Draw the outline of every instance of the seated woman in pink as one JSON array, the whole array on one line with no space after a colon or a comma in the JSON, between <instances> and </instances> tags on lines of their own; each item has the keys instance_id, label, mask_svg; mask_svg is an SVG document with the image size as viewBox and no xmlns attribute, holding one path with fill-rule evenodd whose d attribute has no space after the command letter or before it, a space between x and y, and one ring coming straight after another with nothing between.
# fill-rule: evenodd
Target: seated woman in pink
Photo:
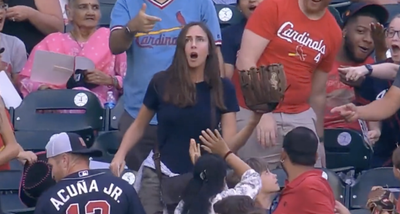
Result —
<instances>
[{"instance_id":1,"label":"seated woman in pink","mask_svg":"<svg viewBox=\"0 0 400 214\"><path fill-rule=\"evenodd\" d=\"M113 90L115 99L118 99L118 95L122 88L122 81L126 71L126 54L113 55L109 49L108 44L110 30L107 28L101 28L97 29L98 22L100 18L100 10L98 0L81 0L79 1L69 1L70 5L66 5L66 9L69 21L73 25L73 29L68 33L54 33L47 36L38 44L34 48L26 64L20 73L21 91L24 97L37 90L50 89L65 89L67 85L50 85L39 82L35 82L30 79L35 54L37 50L49 51L74 56L83 56L93 61L95 65L95 70L86 71L85 76L85 82L94 86L89 89L96 94L100 101L104 104L107 98L107 91ZM86 89L84 88L76 88L79 89Z\"/></svg>"}]
</instances>

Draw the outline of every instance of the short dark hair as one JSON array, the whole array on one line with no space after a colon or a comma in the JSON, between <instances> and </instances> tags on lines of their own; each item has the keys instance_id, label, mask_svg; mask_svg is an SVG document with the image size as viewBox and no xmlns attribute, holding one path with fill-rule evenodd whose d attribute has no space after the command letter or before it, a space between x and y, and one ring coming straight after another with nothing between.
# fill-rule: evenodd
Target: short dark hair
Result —
<instances>
[{"instance_id":1,"label":"short dark hair","mask_svg":"<svg viewBox=\"0 0 400 214\"><path fill-rule=\"evenodd\" d=\"M393 165L396 169L400 169L400 147L397 147L393 152L392 157L392 161Z\"/></svg>"},{"instance_id":2,"label":"short dark hair","mask_svg":"<svg viewBox=\"0 0 400 214\"><path fill-rule=\"evenodd\" d=\"M317 137L315 132L308 128L304 127L297 127L292 130L285 135L283 143L283 148L287 154L291 162L294 164L305 166L314 166L316 162L316 155L318 147L319 141Z\"/></svg>"},{"instance_id":3,"label":"short dark hair","mask_svg":"<svg viewBox=\"0 0 400 214\"><path fill-rule=\"evenodd\" d=\"M245 161L250 167L251 168L260 174L263 172L267 171L269 169L267 164L263 161L261 159L255 158L251 158L246 161ZM227 175L226 180L226 181L228 188L233 188L240 182L241 178L241 177L232 171Z\"/></svg>"},{"instance_id":4,"label":"short dark hair","mask_svg":"<svg viewBox=\"0 0 400 214\"><path fill-rule=\"evenodd\" d=\"M214 204L213 206L215 213L222 214L242 214L247 213L255 209L255 204L253 199L248 196L244 195L237 195L233 196L230 196L223 199Z\"/></svg>"}]
</instances>

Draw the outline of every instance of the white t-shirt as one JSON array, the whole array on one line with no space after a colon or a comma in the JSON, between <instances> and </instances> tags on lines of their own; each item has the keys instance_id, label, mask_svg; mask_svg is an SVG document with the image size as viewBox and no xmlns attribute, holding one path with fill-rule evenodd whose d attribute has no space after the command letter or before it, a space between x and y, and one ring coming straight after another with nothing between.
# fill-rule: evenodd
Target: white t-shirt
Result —
<instances>
[{"instance_id":1,"label":"white t-shirt","mask_svg":"<svg viewBox=\"0 0 400 214\"><path fill-rule=\"evenodd\" d=\"M18 38L14 36L9 35L2 33L0 33L0 48L4 48L5 49L3 53L1 55L1 60L5 67L7 72L14 73L18 73L22 70L25 65L27 61L27 54L25 46L23 42Z\"/></svg>"}]
</instances>

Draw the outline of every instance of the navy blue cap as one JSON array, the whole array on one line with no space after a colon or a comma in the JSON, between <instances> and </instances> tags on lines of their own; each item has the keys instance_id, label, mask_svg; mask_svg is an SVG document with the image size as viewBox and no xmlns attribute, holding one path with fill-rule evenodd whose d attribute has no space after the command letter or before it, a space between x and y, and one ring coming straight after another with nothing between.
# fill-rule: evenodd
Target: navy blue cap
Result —
<instances>
[{"instance_id":1,"label":"navy blue cap","mask_svg":"<svg viewBox=\"0 0 400 214\"><path fill-rule=\"evenodd\" d=\"M385 7L382 6L378 4L373 4L360 2L356 2L349 5L349 6L342 16L343 23L343 27L347 24L348 20L359 12L364 12L364 11L368 12L372 14L377 18L379 23L383 25L386 25L388 21L389 15L389 14Z\"/></svg>"}]
</instances>

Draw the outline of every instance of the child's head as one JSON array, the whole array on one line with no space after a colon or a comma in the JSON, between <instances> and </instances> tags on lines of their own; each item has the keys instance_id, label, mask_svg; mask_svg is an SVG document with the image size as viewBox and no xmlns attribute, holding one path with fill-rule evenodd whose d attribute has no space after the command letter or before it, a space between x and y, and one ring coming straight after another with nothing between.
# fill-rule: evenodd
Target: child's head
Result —
<instances>
[{"instance_id":1,"label":"child's head","mask_svg":"<svg viewBox=\"0 0 400 214\"><path fill-rule=\"evenodd\" d=\"M400 179L400 149L398 146L394 151L392 155L393 171L394 174L396 178Z\"/></svg>"},{"instance_id":2,"label":"child's head","mask_svg":"<svg viewBox=\"0 0 400 214\"><path fill-rule=\"evenodd\" d=\"M234 196L230 196L223 199L214 204L213 208L214 208L215 213L222 214L242 214L247 213L255 209L255 207L254 200L248 196L242 195L236 195Z\"/></svg>"},{"instance_id":3,"label":"child's head","mask_svg":"<svg viewBox=\"0 0 400 214\"><path fill-rule=\"evenodd\" d=\"M260 192L265 193L273 193L279 191L280 189L276 175L276 174L271 173L268 168L268 165L263 161L259 159L255 158L251 158L246 161L246 162L251 168L260 174L262 181L262 187L260 191ZM227 177L226 181L228 188L233 188L240 182L241 178L233 172L231 172Z\"/></svg>"}]
</instances>

